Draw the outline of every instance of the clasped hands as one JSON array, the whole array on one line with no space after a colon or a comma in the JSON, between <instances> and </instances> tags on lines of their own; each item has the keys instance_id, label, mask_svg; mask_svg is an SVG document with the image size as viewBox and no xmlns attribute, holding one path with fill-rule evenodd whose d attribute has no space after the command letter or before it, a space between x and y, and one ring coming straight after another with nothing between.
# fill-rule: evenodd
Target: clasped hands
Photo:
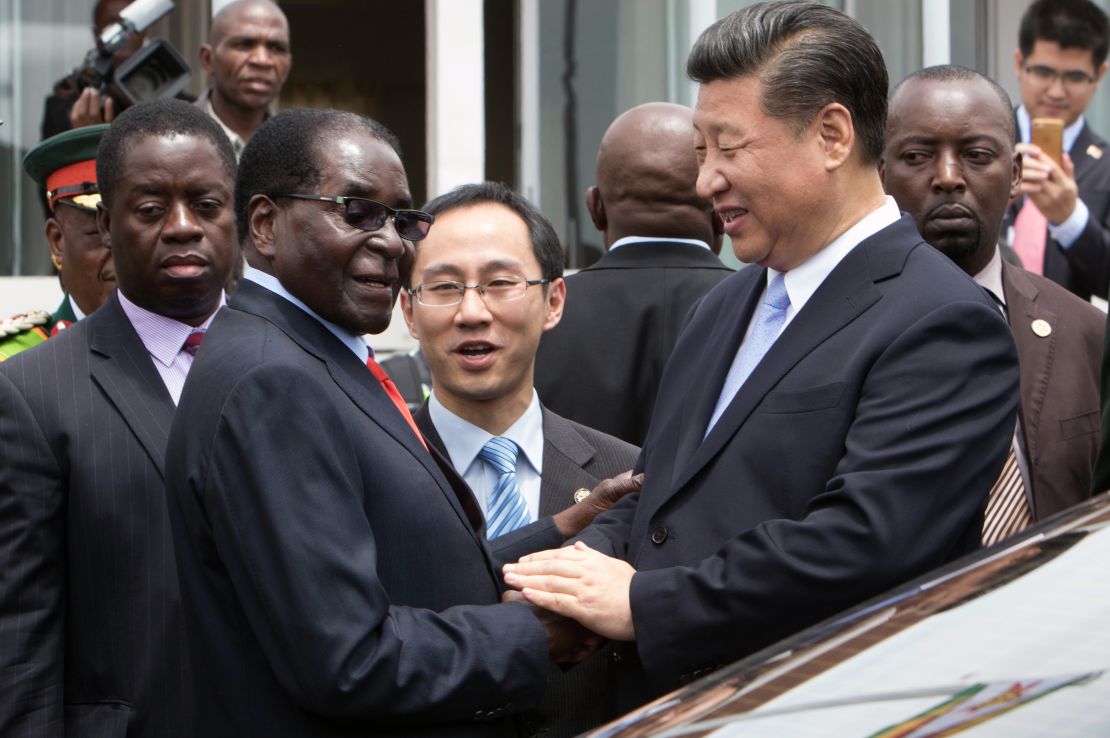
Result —
<instances>
[{"instance_id":1,"label":"clasped hands","mask_svg":"<svg viewBox=\"0 0 1110 738\"><path fill-rule=\"evenodd\" d=\"M599 648L604 639L631 641L635 638L630 605L630 584L635 571L627 562L604 555L579 541L571 547L542 551L524 557L514 564L506 564L503 570L506 583L514 589L505 594L505 600L524 600L535 607L548 635L550 656L558 663L581 661Z\"/></svg>"}]
</instances>

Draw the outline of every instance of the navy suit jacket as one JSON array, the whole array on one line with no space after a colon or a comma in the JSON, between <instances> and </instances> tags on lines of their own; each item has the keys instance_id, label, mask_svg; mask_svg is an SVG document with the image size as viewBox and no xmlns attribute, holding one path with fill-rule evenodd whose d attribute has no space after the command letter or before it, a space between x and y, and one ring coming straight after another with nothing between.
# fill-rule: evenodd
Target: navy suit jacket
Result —
<instances>
[{"instance_id":1,"label":"navy suit jacket","mask_svg":"<svg viewBox=\"0 0 1110 738\"><path fill-rule=\"evenodd\" d=\"M1013 435L1018 399L1018 362L1009 328L989 297L948 259L922 241L908 215L901 220L863 241L842 260L785 329L703 441L707 423L766 280L766 270L750 266L721 283L695 307L667 365L642 458L646 484L637 497L623 500L581 535L589 545L629 561L637 570L630 588L636 642L618 647L617 709L626 709L978 547L987 492L1000 471Z\"/></svg>"},{"instance_id":2,"label":"navy suit jacket","mask_svg":"<svg viewBox=\"0 0 1110 738\"><path fill-rule=\"evenodd\" d=\"M114 295L98 311L44 343L0 365L0 736L90 736L191 737L189 659L182 640L183 618L164 493L163 457L175 405L143 344Z\"/></svg>"},{"instance_id":3,"label":"navy suit jacket","mask_svg":"<svg viewBox=\"0 0 1110 738\"><path fill-rule=\"evenodd\" d=\"M288 301L245 280L211 326L186 384L171 432L167 461L167 484L192 653L197 667L197 734L208 736L515 736L515 713L535 706L542 696L548 668L547 642L538 619L523 604L499 604L502 584L485 544L480 511L468 489L442 459L427 452L362 362L320 323Z\"/></svg>"},{"instance_id":4,"label":"navy suit jacket","mask_svg":"<svg viewBox=\"0 0 1110 738\"><path fill-rule=\"evenodd\" d=\"M1110 145L1085 123L1069 153L1074 165L1078 196L1089 209L1089 218L1086 228L1067 250L1047 235L1043 274L1085 300L1094 295L1106 299L1110 288ZM1008 210L1003 229L1013 225L1016 216L1024 202L1024 198L1019 198Z\"/></svg>"}]
</instances>

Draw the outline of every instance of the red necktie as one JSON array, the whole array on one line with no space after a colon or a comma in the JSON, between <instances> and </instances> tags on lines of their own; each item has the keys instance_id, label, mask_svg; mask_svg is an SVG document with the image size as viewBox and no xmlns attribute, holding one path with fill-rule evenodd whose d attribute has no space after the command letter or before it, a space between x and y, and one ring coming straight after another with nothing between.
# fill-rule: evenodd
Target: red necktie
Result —
<instances>
[{"instance_id":1,"label":"red necktie","mask_svg":"<svg viewBox=\"0 0 1110 738\"><path fill-rule=\"evenodd\" d=\"M1024 268L1039 275L1043 275L1046 240L1047 219L1035 205L1029 197L1015 218L1014 227L1013 247L1021 261Z\"/></svg>"},{"instance_id":2,"label":"red necktie","mask_svg":"<svg viewBox=\"0 0 1110 738\"><path fill-rule=\"evenodd\" d=\"M380 383L382 387L422 444L427 450L427 446L404 400L401 396L396 386L385 371L372 357L367 357L367 366Z\"/></svg>"},{"instance_id":3,"label":"red necktie","mask_svg":"<svg viewBox=\"0 0 1110 738\"><path fill-rule=\"evenodd\" d=\"M188 335L183 345L182 350L194 357L202 342L206 331L200 330L195 330Z\"/></svg>"}]
</instances>

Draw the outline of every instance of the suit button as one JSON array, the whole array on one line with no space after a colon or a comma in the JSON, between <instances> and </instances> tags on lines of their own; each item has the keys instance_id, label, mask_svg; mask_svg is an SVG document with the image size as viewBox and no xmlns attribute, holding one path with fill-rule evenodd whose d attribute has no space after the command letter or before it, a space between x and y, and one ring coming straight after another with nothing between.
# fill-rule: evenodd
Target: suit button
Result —
<instances>
[{"instance_id":1,"label":"suit button","mask_svg":"<svg viewBox=\"0 0 1110 738\"><path fill-rule=\"evenodd\" d=\"M614 663L618 663L621 661L621 657L620 653L615 650L611 651L611 659Z\"/></svg>"},{"instance_id":2,"label":"suit button","mask_svg":"<svg viewBox=\"0 0 1110 738\"><path fill-rule=\"evenodd\" d=\"M659 527L652 531L650 537L652 542L658 545L663 543L668 538L668 530L664 527Z\"/></svg>"}]
</instances>

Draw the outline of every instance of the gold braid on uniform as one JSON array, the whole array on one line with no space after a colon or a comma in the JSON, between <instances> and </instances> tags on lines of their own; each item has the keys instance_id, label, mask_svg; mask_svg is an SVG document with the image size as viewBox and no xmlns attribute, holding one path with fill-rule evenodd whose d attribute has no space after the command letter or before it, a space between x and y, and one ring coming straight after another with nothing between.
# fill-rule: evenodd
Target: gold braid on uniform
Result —
<instances>
[{"instance_id":1,"label":"gold braid on uniform","mask_svg":"<svg viewBox=\"0 0 1110 738\"><path fill-rule=\"evenodd\" d=\"M43 310L32 310L32 311L15 315L1 322L0 323L0 338L16 335L31 329L37 326L45 325L50 321L51 315Z\"/></svg>"}]
</instances>

